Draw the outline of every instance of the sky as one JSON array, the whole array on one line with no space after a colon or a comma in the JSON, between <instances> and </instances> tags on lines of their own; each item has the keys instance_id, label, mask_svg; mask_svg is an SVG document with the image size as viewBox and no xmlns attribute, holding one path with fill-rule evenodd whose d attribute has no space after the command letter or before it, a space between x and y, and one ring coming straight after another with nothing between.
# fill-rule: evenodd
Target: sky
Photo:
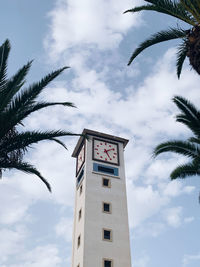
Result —
<instances>
[{"instance_id":1,"label":"sky","mask_svg":"<svg viewBox=\"0 0 200 267\"><path fill-rule=\"evenodd\" d=\"M198 202L199 188L199 177L170 181L170 172L179 164L183 163L186 159L171 153L160 155L157 159L152 158L153 148L159 143L173 139L187 139L190 135L189 130L174 120L178 110L171 100L173 96L178 95L188 98L196 105L200 105L199 92L199 77L191 68L186 59L180 80L176 76L175 58L177 42L174 41L147 49L131 66L126 66L130 55L140 42L156 31L175 25L181 25L178 21L155 13L123 14L125 10L144 3L139 0L41 0L8 0L1 1L0 20L1 33L0 38L1 44L8 38L12 44L8 67L9 77L29 60L34 59L26 84L38 81L49 72L64 66L71 66L46 88L41 98L53 101L69 101L75 103L77 108L54 107L35 113L24 121L25 128L30 130L37 129L63 129L80 134L84 128L86 128L130 139L125 151L125 156L132 267L200 267L199 215L200 207ZM71 155L78 139L77 137L62 138L68 148L68 152L53 142L43 142L30 148L25 158L37 167L52 185L52 194L49 193L44 185L37 177L13 170L4 172L0 184L0 267L63 267L70 266L75 184L75 160Z\"/></svg>"}]
</instances>

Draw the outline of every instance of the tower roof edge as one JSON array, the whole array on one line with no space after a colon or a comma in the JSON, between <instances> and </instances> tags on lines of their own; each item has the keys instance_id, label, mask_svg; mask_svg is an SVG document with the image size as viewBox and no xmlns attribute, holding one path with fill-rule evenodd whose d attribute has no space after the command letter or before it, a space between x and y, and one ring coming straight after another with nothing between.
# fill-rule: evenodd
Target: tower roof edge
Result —
<instances>
[{"instance_id":1,"label":"tower roof edge","mask_svg":"<svg viewBox=\"0 0 200 267\"><path fill-rule=\"evenodd\" d=\"M88 129L84 129L82 133L84 135L97 137L104 138L115 141L123 143L123 147L125 148L127 144L129 141L130 140L126 139L116 136L108 134L107 134L100 132ZM72 154L72 157L76 157L80 147L81 146L84 139L84 138L85 137L81 136L78 141L74 150Z\"/></svg>"}]
</instances>

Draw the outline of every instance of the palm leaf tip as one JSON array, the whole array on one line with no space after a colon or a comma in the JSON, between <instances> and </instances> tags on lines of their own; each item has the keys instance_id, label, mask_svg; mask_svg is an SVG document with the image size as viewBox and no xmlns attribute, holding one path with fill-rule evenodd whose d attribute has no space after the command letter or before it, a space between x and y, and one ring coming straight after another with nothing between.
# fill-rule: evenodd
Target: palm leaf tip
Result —
<instances>
[{"instance_id":1,"label":"palm leaf tip","mask_svg":"<svg viewBox=\"0 0 200 267\"><path fill-rule=\"evenodd\" d=\"M181 165L174 169L170 175L171 180L178 179L176 178L184 179L189 176L195 176L200 174L200 170L198 166L198 164L193 161L193 162L186 164Z\"/></svg>"},{"instance_id":2,"label":"palm leaf tip","mask_svg":"<svg viewBox=\"0 0 200 267\"><path fill-rule=\"evenodd\" d=\"M28 164L27 165L27 166L24 171L27 172L34 174L40 178L41 180L46 186L49 192L52 192L51 187L51 185L49 183L41 174L36 168Z\"/></svg>"},{"instance_id":3,"label":"palm leaf tip","mask_svg":"<svg viewBox=\"0 0 200 267\"><path fill-rule=\"evenodd\" d=\"M125 11L122 13L124 14L132 12L132 9L129 9Z\"/></svg>"},{"instance_id":4,"label":"palm leaf tip","mask_svg":"<svg viewBox=\"0 0 200 267\"><path fill-rule=\"evenodd\" d=\"M28 174L33 174L40 178L40 179L46 186L49 192L51 192L51 187L49 183L34 166L26 162L20 161L14 161L10 162L3 160L5 161L0 161L0 172L3 169L16 169Z\"/></svg>"},{"instance_id":5,"label":"palm leaf tip","mask_svg":"<svg viewBox=\"0 0 200 267\"><path fill-rule=\"evenodd\" d=\"M176 66L177 68L177 74L179 80L180 76L182 70L183 64L187 55L188 50L186 42L185 41L178 47L177 58Z\"/></svg>"},{"instance_id":6,"label":"palm leaf tip","mask_svg":"<svg viewBox=\"0 0 200 267\"><path fill-rule=\"evenodd\" d=\"M7 62L10 51L10 43L8 39L0 46L0 88L4 86L6 82L7 70Z\"/></svg>"},{"instance_id":7,"label":"palm leaf tip","mask_svg":"<svg viewBox=\"0 0 200 267\"><path fill-rule=\"evenodd\" d=\"M70 107L77 108L75 104L71 102L64 102L63 105L66 106Z\"/></svg>"}]
</instances>

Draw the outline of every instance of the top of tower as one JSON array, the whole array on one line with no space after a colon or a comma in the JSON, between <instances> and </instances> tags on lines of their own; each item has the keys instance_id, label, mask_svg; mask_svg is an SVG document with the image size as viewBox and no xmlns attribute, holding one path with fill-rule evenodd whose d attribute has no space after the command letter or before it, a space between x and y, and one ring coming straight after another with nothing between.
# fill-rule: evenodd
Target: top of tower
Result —
<instances>
[{"instance_id":1,"label":"top of tower","mask_svg":"<svg viewBox=\"0 0 200 267\"><path fill-rule=\"evenodd\" d=\"M104 138L115 141L123 143L123 144L124 149L127 144L129 140L119 137L107 134L101 132L95 131L88 129L84 129L82 133L84 135L99 137ZM76 146L72 154L72 157L76 157L79 150L79 148L82 143L84 139L84 138L85 137L81 136L78 141Z\"/></svg>"}]
</instances>

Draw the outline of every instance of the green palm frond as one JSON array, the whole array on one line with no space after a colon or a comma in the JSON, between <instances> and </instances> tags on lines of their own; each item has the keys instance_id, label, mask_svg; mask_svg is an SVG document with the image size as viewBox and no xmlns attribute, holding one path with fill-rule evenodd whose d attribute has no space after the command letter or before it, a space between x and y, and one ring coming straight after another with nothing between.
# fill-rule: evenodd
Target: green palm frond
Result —
<instances>
[{"instance_id":1,"label":"green palm frond","mask_svg":"<svg viewBox=\"0 0 200 267\"><path fill-rule=\"evenodd\" d=\"M200 175L200 164L195 163L191 162L193 163L189 163L187 164L181 165L174 169L172 173L171 172L170 176L172 180L179 178L183 178L182 179L189 177L189 176Z\"/></svg>"},{"instance_id":2,"label":"green palm frond","mask_svg":"<svg viewBox=\"0 0 200 267\"><path fill-rule=\"evenodd\" d=\"M34 166L26 162L2 162L0 159L0 169L16 169L24 172L29 174L33 174L39 177L46 186L51 193L51 187L49 183L48 182Z\"/></svg>"},{"instance_id":3,"label":"green palm frond","mask_svg":"<svg viewBox=\"0 0 200 267\"><path fill-rule=\"evenodd\" d=\"M21 99L19 105L23 105L26 106L29 104L33 104L38 95L43 91L46 86L58 76L66 69L70 67L64 67L62 68L52 72L46 76L37 83L35 83L28 88L24 90L21 94Z\"/></svg>"},{"instance_id":4,"label":"green palm frond","mask_svg":"<svg viewBox=\"0 0 200 267\"><path fill-rule=\"evenodd\" d=\"M2 89L2 85L3 87L6 81L7 75L7 61L10 50L10 45L9 40L6 40L0 47L0 92Z\"/></svg>"},{"instance_id":5,"label":"green palm frond","mask_svg":"<svg viewBox=\"0 0 200 267\"><path fill-rule=\"evenodd\" d=\"M191 102L184 98L179 96L175 96L173 99L173 101L182 112L182 113L177 115L176 118L177 121L182 123L186 125L189 129L190 128L195 135L195 136L199 137L200 135L200 113L196 108Z\"/></svg>"},{"instance_id":6,"label":"green palm frond","mask_svg":"<svg viewBox=\"0 0 200 267\"><path fill-rule=\"evenodd\" d=\"M14 150L20 149L24 149L29 146L37 143L44 140L52 140L54 139L53 138L65 136L80 136L80 134L75 134L75 133L58 130L56 131L47 131L43 132L39 131L33 131L29 132L29 131L22 133L17 134L17 135L10 138L6 141L2 143L0 143L0 155L2 151L8 153ZM54 140L54 141L58 142L58 140Z\"/></svg>"},{"instance_id":7,"label":"green palm frond","mask_svg":"<svg viewBox=\"0 0 200 267\"><path fill-rule=\"evenodd\" d=\"M198 0L144 0L147 4L145 5L137 6L131 9L126 10L124 13L132 12L132 13L144 11L153 11L170 16L176 18L181 22L187 23L190 27L186 31L182 30L178 36L168 36L168 31L159 32L153 35L148 39L140 44L135 50L129 60L128 65L130 65L135 58L144 50L149 47L164 41L167 41L179 38L185 42L185 45L181 44L178 49L176 66L177 64L177 75L179 79L186 55L189 59L190 64L195 71L200 75L199 58L199 54L200 54L198 46L200 35L200 1ZM173 30L179 30L177 27Z\"/></svg>"},{"instance_id":8,"label":"green palm frond","mask_svg":"<svg viewBox=\"0 0 200 267\"><path fill-rule=\"evenodd\" d=\"M187 45L185 41L183 41L182 44L179 45L177 53L177 60L176 64L177 68L177 75L179 79L180 77L181 72L182 70L183 64L187 55L188 50Z\"/></svg>"},{"instance_id":9,"label":"green palm frond","mask_svg":"<svg viewBox=\"0 0 200 267\"><path fill-rule=\"evenodd\" d=\"M76 107L72 102L43 102L37 101L37 98L48 84L69 67L65 67L61 68L47 75L40 81L31 85L27 88L24 88L25 80L27 74L31 66L32 61L23 66L14 76L8 79L7 76L7 62L10 49L10 44L7 39L1 47L0 45L0 127L0 178L3 170L10 169L16 169L37 175L46 185L50 192L51 188L49 184L36 168L30 164L22 161L28 147L41 141L48 140L55 142L67 149L66 145L60 140L57 138L64 136L80 136L80 134L76 134L62 130L55 130L43 132L41 131L28 131L19 133L16 126L20 124L24 126L23 120L33 113L47 107L59 105L67 107Z\"/></svg>"},{"instance_id":10,"label":"green palm frond","mask_svg":"<svg viewBox=\"0 0 200 267\"><path fill-rule=\"evenodd\" d=\"M59 105L61 106L72 107L76 107L73 103L69 102L37 102L37 103L33 105L29 105L26 107L25 107L22 105L20 105L20 96L17 96L19 97L14 100L13 101L11 107L5 112L4 112L0 118L0 124L2 124L5 126L2 128L0 128L0 137L2 136L14 126L14 125L21 124L21 121L26 118L32 113L47 107Z\"/></svg>"},{"instance_id":11,"label":"green palm frond","mask_svg":"<svg viewBox=\"0 0 200 267\"><path fill-rule=\"evenodd\" d=\"M155 157L162 153L171 152L179 154L187 157L191 160L189 163L178 166L173 170L170 176L172 180L174 179L181 178L183 179L187 177L196 175L200 175L200 112L196 108L191 102L184 98L179 96L174 96L173 100L182 113L176 116L177 121L184 124L193 132L194 136L190 137L186 141L178 140L174 140L159 144L153 151L153 156ZM200 197L199 200L200 203Z\"/></svg>"},{"instance_id":12,"label":"green palm frond","mask_svg":"<svg viewBox=\"0 0 200 267\"><path fill-rule=\"evenodd\" d=\"M198 23L199 21L200 23L200 17L199 8L196 2L197 1L189 0L191 1L185 0L180 0L181 3L185 8L187 10L191 13Z\"/></svg>"},{"instance_id":13,"label":"green palm frond","mask_svg":"<svg viewBox=\"0 0 200 267\"><path fill-rule=\"evenodd\" d=\"M195 145L189 142L182 141L178 140L174 140L166 142L160 144L157 146L156 147L153 152L153 156L155 157L162 153L168 152L172 152L183 155L189 157L193 159L200 159L200 149Z\"/></svg>"},{"instance_id":14,"label":"green palm frond","mask_svg":"<svg viewBox=\"0 0 200 267\"><path fill-rule=\"evenodd\" d=\"M189 24L194 26L196 23L196 21L190 13L186 11L184 7L181 4L174 1L163 0L159 0L151 1L145 0L145 2L147 2L151 4L144 5L133 8L126 11L123 13L132 12L138 12L146 10L153 11L154 11L165 14L170 15L183 21L184 21Z\"/></svg>"},{"instance_id":15,"label":"green palm frond","mask_svg":"<svg viewBox=\"0 0 200 267\"><path fill-rule=\"evenodd\" d=\"M197 10L198 14L200 14L200 4L199 0L192 0L193 4L194 5L196 10Z\"/></svg>"},{"instance_id":16,"label":"green palm frond","mask_svg":"<svg viewBox=\"0 0 200 267\"><path fill-rule=\"evenodd\" d=\"M48 139L56 142L62 146L67 150L68 150L66 146L63 142L56 138L50 138Z\"/></svg>"},{"instance_id":17,"label":"green palm frond","mask_svg":"<svg viewBox=\"0 0 200 267\"><path fill-rule=\"evenodd\" d=\"M149 5L144 5L135 7L131 9L129 9L123 12L124 14L129 13L134 13L146 10L147 11L156 11L160 12L158 11L159 9L160 8L153 5L151 5L147 4Z\"/></svg>"},{"instance_id":18,"label":"green palm frond","mask_svg":"<svg viewBox=\"0 0 200 267\"><path fill-rule=\"evenodd\" d=\"M32 62L33 61L30 61L24 66L11 78L5 83L0 92L0 111L3 111L10 103L15 94L21 89L25 82L25 78L31 66Z\"/></svg>"},{"instance_id":19,"label":"green palm frond","mask_svg":"<svg viewBox=\"0 0 200 267\"><path fill-rule=\"evenodd\" d=\"M171 28L165 31L161 31L157 33L152 35L150 38L143 42L138 46L133 53L128 63L129 66L135 58L144 50L149 47L159 43L175 39L182 38L186 37L187 33L188 32L177 28Z\"/></svg>"},{"instance_id":20,"label":"green palm frond","mask_svg":"<svg viewBox=\"0 0 200 267\"><path fill-rule=\"evenodd\" d=\"M180 114L176 116L178 118L176 119L179 123L180 122L188 127L193 133L197 138L200 138L200 122L193 120L192 121L184 115L182 114Z\"/></svg>"},{"instance_id":21,"label":"green palm frond","mask_svg":"<svg viewBox=\"0 0 200 267\"><path fill-rule=\"evenodd\" d=\"M199 146L200 144L200 139L199 138L191 137L188 139L189 142L198 144Z\"/></svg>"},{"instance_id":22,"label":"green palm frond","mask_svg":"<svg viewBox=\"0 0 200 267\"><path fill-rule=\"evenodd\" d=\"M123 14L128 13L134 13L144 11L155 11L159 13L162 13L167 15L171 15L168 11L158 6L148 4L146 5L138 6L131 9L129 9L123 12L125 13Z\"/></svg>"}]
</instances>

